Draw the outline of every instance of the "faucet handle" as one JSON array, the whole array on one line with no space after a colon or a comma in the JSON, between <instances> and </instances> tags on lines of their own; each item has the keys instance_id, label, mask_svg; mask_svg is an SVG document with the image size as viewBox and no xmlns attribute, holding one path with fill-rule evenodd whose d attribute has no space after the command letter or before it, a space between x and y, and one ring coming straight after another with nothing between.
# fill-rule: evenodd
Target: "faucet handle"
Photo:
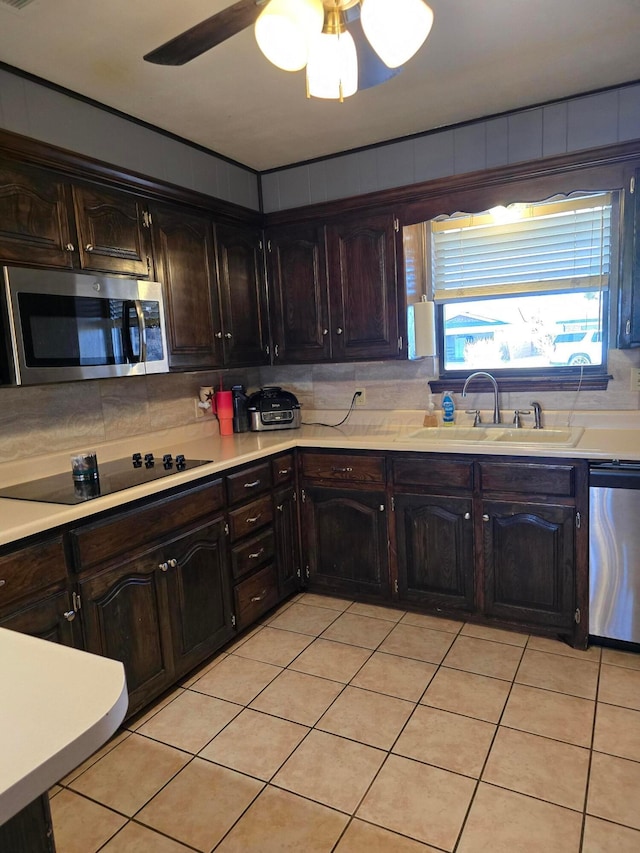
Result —
<instances>
[{"instance_id":1,"label":"faucet handle","mask_svg":"<svg viewBox=\"0 0 640 853\"><path fill-rule=\"evenodd\" d=\"M524 414L529 414L532 412L529 410L520 410L516 409L514 412L513 422L516 428L521 428L522 426L521 418L520 416Z\"/></svg>"},{"instance_id":2,"label":"faucet handle","mask_svg":"<svg viewBox=\"0 0 640 853\"><path fill-rule=\"evenodd\" d=\"M476 409L474 410L464 410L468 414L473 414L474 418L473 427L480 426L481 422L480 410Z\"/></svg>"}]
</instances>

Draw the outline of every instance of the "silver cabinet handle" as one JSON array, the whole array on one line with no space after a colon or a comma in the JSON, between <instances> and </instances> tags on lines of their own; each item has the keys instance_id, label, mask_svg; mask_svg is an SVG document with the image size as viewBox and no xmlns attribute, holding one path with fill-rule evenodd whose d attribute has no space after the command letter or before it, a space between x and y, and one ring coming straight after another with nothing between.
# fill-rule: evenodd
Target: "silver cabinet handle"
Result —
<instances>
[{"instance_id":1,"label":"silver cabinet handle","mask_svg":"<svg viewBox=\"0 0 640 853\"><path fill-rule=\"evenodd\" d=\"M162 572L167 572L169 567L168 562L163 562L165 563L160 563L158 567Z\"/></svg>"},{"instance_id":2,"label":"silver cabinet handle","mask_svg":"<svg viewBox=\"0 0 640 853\"><path fill-rule=\"evenodd\" d=\"M284 508L284 505L282 504L276 506L277 511L282 512L283 512Z\"/></svg>"},{"instance_id":3,"label":"silver cabinet handle","mask_svg":"<svg viewBox=\"0 0 640 853\"><path fill-rule=\"evenodd\" d=\"M487 514L483 514L482 518L483 522L488 522L489 520L489 515Z\"/></svg>"},{"instance_id":4,"label":"silver cabinet handle","mask_svg":"<svg viewBox=\"0 0 640 853\"><path fill-rule=\"evenodd\" d=\"M278 472L279 475L284 476L289 474L292 472L292 468L289 468L285 469L280 469Z\"/></svg>"},{"instance_id":5,"label":"silver cabinet handle","mask_svg":"<svg viewBox=\"0 0 640 853\"><path fill-rule=\"evenodd\" d=\"M471 518L471 514L468 512L466 512L463 517L465 521L466 520L470 520Z\"/></svg>"},{"instance_id":6,"label":"silver cabinet handle","mask_svg":"<svg viewBox=\"0 0 640 853\"><path fill-rule=\"evenodd\" d=\"M225 332L225 338L227 339L231 339L232 337L232 333L227 332L226 334Z\"/></svg>"},{"instance_id":7,"label":"silver cabinet handle","mask_svg":"<svg viewBox=\"0 0 640 853\"><path fill-rule=\"evenodd\" d=\"M94 250L94 246L90 243L85 246L85 250L88 252L92 252Z\"/></svg>"},{"instance_id":8,"label":"silver cabinet handle","mask_svg":"<svg viewBox=\"0 0 640 853\"><path fill-rule=\"evenodd\" d=\"M2 587L6 584L6 580L2 579L0 579L0 587Z\"/></svg>"},{"instance_id":9,"label":"silver cabinet handle","mask_svg":"<svg viewBox=\"0 0 640 853\"><path fill-rule=\"evenodd\" d=\"M219 331L215 333L215 337L219 339L221 339L223 335L221 331Z\"/></svg>"},{"instance_id":10,"label":"silver cabinet handle","mask_svg":"<svg viewBox=\"0 0 640 853\"><path fill-rule=\"evenodd\" d=\"M343 329L340 327L339 326L336 330L336 332L338 335L342 335L343 333Z\"/></svg>"},{"instance_id":11,"label":"silver cabinet handle","mask_svg":"<svg viewBox=\"0 0 640 853\"><path fill-rule=\"evenodd\" d=\"M259 514L253 517L246 518L246 523L250 524L254 524L262 517L262 513L259 513Z\"/></svg>"},{"instance_id":12,"label":"silver cabinet handle","mask_svg":"<svg viewBox=\"0 0 640 853\"><path fill-rule=\"evenodd\" d=\"M262 592L257 595L253 596L250 598L250 602L254 603L258 602L262 600L266 597L267 591L265 588Z\"/></svg>"},{"instance_id":13,"label":"silver cabinet handle","mask_svg":"<svg viewBox=\"0 0 640 853\"><path fill-rule=\"evenodd\" d=\"M328 334L328 329L324 328L322 331L322 335L325 336Z\"/></svg>"},{"instance_id":14,"label":"silver cabinet handle","mask_svg":"<svg viewBox=\"0 0 640 853\"><path fill-rule=\"evenodd\" d=\"M74 620L76 616L76 611L74 610L71 610L64 612L63 617L69 622L75 621Z\"/></svg>"},{"instance_id":15,"label":"silver cabinet handle","mask_svg":"<svg viewBox=\"0 0 640 853\"><path fill-rule=\"evenodd\" d=\"M265 550L266 549L262 548L257 551L257 552L249 554L248 557L250 559L257 559L263 555Z\"/></svg>"},{"instance_id":16,"label":"silver cabinet handle","mask_svg":"<svg viewBox=\"0 0 640 853\"><path fill-rule=\"evenodd\" d=\"M173 558L168 560L168 565L170 568L174 568L178 565L178 561L175 559Z\"/></svg>"},{"instance_id":17,"label":"silver cabinet handle","mask_svg":"<svg viewBox=\"0 0 640 853\"><path fill-rule=\"evenodd\" d=\"M72 252L75 251L75 246L71 243L67 243L65 246L65 250L68 252Z\"/></svg>"},{"instance_id":18,"label":"silver cabinet handle","mask_svg":"<svg viewBox=\"0 0 640 853\"><path fill-rule=\"evenodd\" d=\"M260 485L261 481L259 478L258 480L248 483L244 483L244 488L254 488Z\"/></svg>"},{"instance_id":19,"label":"silver cabinet handle","mask_svg":"<svg viewBox=\"0 0 640 853\"><path fill-rule=\"evenodd\" d=\"M353 472L353 468L351 467L340 467L332 466L331 471L334 473L348 473Z\"/></svg>"}]
</instances>

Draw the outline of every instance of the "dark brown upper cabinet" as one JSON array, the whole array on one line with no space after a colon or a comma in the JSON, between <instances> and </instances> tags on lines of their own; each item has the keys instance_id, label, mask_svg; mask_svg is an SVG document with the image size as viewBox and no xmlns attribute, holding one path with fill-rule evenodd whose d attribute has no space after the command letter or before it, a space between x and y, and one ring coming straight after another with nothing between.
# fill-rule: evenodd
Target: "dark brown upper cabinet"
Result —
<instances>
[{"instance_id":1,"label":"dark brown upper cabinet","mask_svg":"<svg viewBox=\"0 0 640 853\"><path fill-rule=\"evenodd\" d=\"M275 362L343 361L399 357L402 353L399 327L399 295L397 280L395 219L392 214L360 217L356 220L328 223L325 228L319 225L282 227L270 232L270 272L273 301L274 350L278 346Z\"/></svg>"},{"instance_id":2,"label":"dark brown upper cabinet","mask_svg":"<svg viewBox=\"0 0 640 853\"><path fill-rule=\"evenodd\" d=\"M291 226L275 229L267 234L267 243L272 305L273 363L304 363L330 360L331 354L331 338L329 326L329 300L327 284L324 226Z\"/></svg>"},{"instance_id":3,"label":"dark brown upper cabinet","mask_svg":"<svg viewBox=\"0 0 640 853\"><path fill-rule=\"evenodd\" d=\"M14 164L9 161L0 163L0 257L3 262L73 268L75 244L72 240L72 232L67 195L67 188L62 180L49 173Z\"/></svg>"},{"instance_id":4,"label":"dark brown upper cabinet","mask_svg":"<svg viewBox=\"0 0 640 853\"><path fill-rule=\"evenodd\" d=\"M620 291L618 335L618 346L621 348L640 347L640 169L637 169L631 183L630 201L625 213L622 267L623 271Z\"/></svg>"},{"instance_id":5,"label":"dark brown upper cabinet","mask_svg":"<svg viewBox=\"0 0 640 853\"><path fill-rule=\"evenodd\" d=\"M151 210L153 242L157 276L164 286L165 306L170 367L174 369L212 368L222 366L222 342L219 323L220 311L216 277L213 224L208 217L189 214L178 208L156 206Z\"/></svg>"},{"instance_id":6,"label":"dark brown upper cabinet","mask_svg":"<svg viewBox=\"0 0 640 853\"><path fill-rule=\"evenodd\" d=\"M398 357L402 349L399 331L399 313L396 262L396 239L395 221L392 213L377 216L363 217L354 222L330 225L327 229L327 243L332 325L332 355L337 360Z\"/></svg>"},{"instance_id":7,"label":"dark brown upper cabinet","mask_svg":"<svg viewBox=\"0 0 640 853\"><path fill-rule=\"evenodd\" d=\"M72 190L78 241L79 264L82 269L136 276L142 278L150 278L152 272L148 217L141 200L134 196L108 190L74 186Z\"/></svg>"},{"instance_id":8,"label":"dark brown upper cabinet","mask_svg":"<svg viewBox=\"0 0 640 853\"><path fill-rule=\"evenodd\" d=\"M135 195L105 189L71 185L54 173L4 161L0 165L0 259L4 262L112 273L147 278L151 276L151 260L150 243L143 204Z\"/></svg>"},{"instance_id":9,"label":"dark brown upper cabinet","mask_svg":"<svg viewBox=\"0 0 640 853\"><path fill-rule=\"evenodd\" d=\"M220 321L215 333L222 341L225 366L251 366L269 363L268 324L261 235L256 228L217 224L216 231L219 288L221 309Z\"/></svg>"}]
</instances>

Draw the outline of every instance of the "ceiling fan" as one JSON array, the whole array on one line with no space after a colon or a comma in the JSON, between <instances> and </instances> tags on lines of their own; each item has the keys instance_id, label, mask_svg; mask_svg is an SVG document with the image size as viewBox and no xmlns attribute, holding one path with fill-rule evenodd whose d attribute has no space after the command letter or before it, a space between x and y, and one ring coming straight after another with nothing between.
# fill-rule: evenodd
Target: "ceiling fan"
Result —
<instances>
[{"instance_id":1,"label":"ceiling fan","mask_svg":"<svg viewBox=\"0 0 640 853\"><path fill-rule=\"evenodd\" d=\"M372 87L400 73L402 66L420 47L431 29L434 14L423 0L341 0L238 0L230 6L182 33L144 56L144 60L156 64L174 66L183 65L255 23L256 39L261 50L272 63L285 70L294 71L307 67L307 95L342 99L360 89Z\"/></svg>"}]
</instances>

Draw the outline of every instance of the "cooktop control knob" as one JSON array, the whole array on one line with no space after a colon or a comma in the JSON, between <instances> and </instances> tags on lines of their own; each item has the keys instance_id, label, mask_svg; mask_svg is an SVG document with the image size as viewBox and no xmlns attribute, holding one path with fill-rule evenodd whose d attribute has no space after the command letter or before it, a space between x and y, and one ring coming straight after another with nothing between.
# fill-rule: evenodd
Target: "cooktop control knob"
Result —
<instances>
[{"instance_id":1,"label":"cooktop control knob","mask_svg":"<svg viewBox=\"0 0 640 853\"><path fill-rule=\"evenodd\" d=\"M186 466L185 458L183 454L178 454L176 457L176 466L177 470L184 470Z\"/></svg>"},{"instance_id":2,"label":"cooktop control knob","mask_svg":"<svg viewBox=\"0 0 640 853\"><path fill-rule=\"evenodd\" d=\"M132 460L133 466L134 468L138 468L142 466L142 457L141 453L134 453L132 456Z\"/></svg>"},{"instance_id":3,"label":"cooktop control knob","mask_svg":"<svg viewBox=\"0 0 640 853\"><path fill-rule=\"evenodd\" d=\"M144 457L146 467L149 468L154 466L154 458L153 453L146 453Z\"/></svg>"},{"instance_id":4,"label":"cooktop control knob","mask_svg":"<svg viewBox=\"0 0 640 853\"><path fill-rule=\"evenodd\" d=\"M168 453L163 455L163 467L168 470L172 468L173 466L173 459L171 454L169 453Z\"/></svg>"}]
</instances>

